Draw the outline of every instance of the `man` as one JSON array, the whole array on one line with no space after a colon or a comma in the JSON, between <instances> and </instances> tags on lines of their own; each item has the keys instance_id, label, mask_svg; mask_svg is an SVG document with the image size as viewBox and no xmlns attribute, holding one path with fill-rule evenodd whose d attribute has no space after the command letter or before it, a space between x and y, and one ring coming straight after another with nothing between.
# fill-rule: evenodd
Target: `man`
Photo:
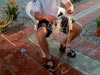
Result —
<instances>
[{"instance_id":1,"label":"man","mask_svg":"<svg viewBox=\"0 0 100 75\"><path fill-rule=\"evenodd\" d=\"M49 37L52 32L52 30L50 30L50 26L48 26L50 22L54 22L52 21L56 20L56 16L59 16L57 15L58 11L58 7L60 7L60 2L61 2L65 5L66 9L66 13L69 14L74 14L72 13L74 12L73 5L70 0L33 0L33 4L35 2L37 2L38 5L34 4L37 6L34 8L34 11L35 19L39 20L37 33L38 39L38 41L40 46L44 52L46 56L47 61L46 63L46 67L49 71L53 72L52 68L53 69L54 68L53 63L51 59L51 56L49 52L48 42L47 42L46 38ZM82 27L78 24L75 22L73 24L73 29L71 33L71 38L72 36L71 40L72 40L79 35L82 30ZM63 52L64 54L66 47L67 37L63 43L62 42L60 47L61 48L59 48L61 52ZM64 22L65 24L64 20L66 21L68 21L67 18L63 17L65 18L62 18L62 20L61 25L65 27L64 31L65 29L64 33L67 33L66 30L68 26L66 25L68 24L63 25ZM72 57L76 54L72 51L70 51L66 53L67 55L68 56ZM65 22L67 23L69 22Z\"/></svg>"}]
</instances>

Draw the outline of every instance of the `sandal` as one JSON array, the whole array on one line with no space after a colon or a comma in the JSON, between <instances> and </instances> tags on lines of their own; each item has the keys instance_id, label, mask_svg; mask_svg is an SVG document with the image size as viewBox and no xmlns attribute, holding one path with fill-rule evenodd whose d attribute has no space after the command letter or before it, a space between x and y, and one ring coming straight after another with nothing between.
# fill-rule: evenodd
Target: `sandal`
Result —
<instances>
[{"instance_id":1,"label":"sandal","mask_svg":"<svg viewBox=\"0 0 100 75\"><path fill-rule=\"evenodd\" d=\"M71 50L67 53L67 57L68 56L72 58L75 58L76 56L76 54L74 50L70 49Z\"/></svg>"},{"instance_id":2,"label":"sandal","mask_svg":"<svg viewBox=\"0 0 100 75\"><path fill-rule=\"evenodd\" d=\"M75 51L70 48L69 53L68 51L67 56L72 57L70 58L75 58L76 56L76 55ZM65 53L66 47L63 47L61 43L59 50L61 53Z\"/></svg>"},{"instance_id":3,"label":"sandal","mask_svg":"<svg viewBox=\"0 0 100 75\"><path fill-rule=\"evenodd\" d=\"M50 72L53 74L54 74L54 66L53 61L54 60L50 59L46 61L45 68Z\"/></svg>"}]
</instances>

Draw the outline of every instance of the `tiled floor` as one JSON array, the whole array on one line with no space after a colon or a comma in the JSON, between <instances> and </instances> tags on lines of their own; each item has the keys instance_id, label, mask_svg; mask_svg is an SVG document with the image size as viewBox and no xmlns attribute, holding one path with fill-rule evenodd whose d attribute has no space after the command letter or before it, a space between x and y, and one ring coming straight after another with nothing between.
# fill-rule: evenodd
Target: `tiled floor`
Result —
<instances>
[{"instance_id":1,"label":"tiled floor","mask_svg":"<svg viewBox=\"0 0 100 75\"><path fill-rule=\"evenodd\" d=\"M39 47L34 44L34 43L29 41L28 38L30 37L29 35L33 34L33 27L30 27L25 29L21 31L20 31L17 33L7 36L0 34L0 75L53 75L45 69L42 65L46 64L45 63L45 60L42 59L42 55ZM64 63L61 64L56 70L55 75L83 75L83 73L87 75L99 75L100 69L100 48L96 45L83 40L78 37L76 39L71 42L71 46L77 51L77 57L74 59L68 59L68 61ZM83 25L85 25L93 20L99 16L100 16L99 9L77 20L79 22ZM51 44L51 54L54 55L54 64L56 68L57 66L57 65L59 62L59 58L61 54L59 56L59 52L57 50L59 46L59 43L53 42L55 43ZM76 8L75 13L76 14L100 2L100 0L91 0L91 1L81 6ZM25 48L26 50L26 56L24 57L21 56L20 48ZM55 51L52 49L57 49ZM89 71L90 72L85 72L85 71ZM56 44L55 46L52 44ZM87 74L90 73L91 71L91 74ZM92 18L89 17L93 16L92 17ZM4 38L6 37L7 39ZM87 63L82 63L85 62ZM94 14L95 13L97 14ZM17 47L14 47L15 46ZM56 45L56 48L55 47ZM89 62L86 62L87 61ZM88 70L89 69L91 70Z\"/></svg>"}]
</instances>

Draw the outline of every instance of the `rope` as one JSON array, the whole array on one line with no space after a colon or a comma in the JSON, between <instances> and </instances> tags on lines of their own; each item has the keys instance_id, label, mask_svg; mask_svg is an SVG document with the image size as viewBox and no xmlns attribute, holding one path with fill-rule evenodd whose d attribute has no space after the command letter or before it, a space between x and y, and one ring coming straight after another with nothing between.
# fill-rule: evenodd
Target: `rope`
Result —
<instances>
[{"instance_id":1,"label":"rope","mask_svg":"<svg viewBox=\"0 0 100 75\"><path fill-rule=\"evenodd\" d=\"M68 51L69 49L70 44L69 44L71 36L72 26L72 15L67 14L69 15L67 16L68 20L68 24L69 30L67 36L68 34L67 39L67 44L66 47ZM65 56L66 58L66 51L62 56L58 64L55 69L55 72L58 68L59 70L59 67L62 63L64 59ZM62 74L67 72L72 68L69 68L63 72L63 68L65 67L60 68L61 70L61 72Z\"/></svg>"},{"instance_id":2,"label":"rope","mask_svg":"<svg viewBox=\"0 0 100 75\"><path fill-rule=\"evenodd\" d=\"M8 26L13 20L13 16L12 14L8 20L0 20L0 29L2 29Z\"/></svg>"}]
</instances>

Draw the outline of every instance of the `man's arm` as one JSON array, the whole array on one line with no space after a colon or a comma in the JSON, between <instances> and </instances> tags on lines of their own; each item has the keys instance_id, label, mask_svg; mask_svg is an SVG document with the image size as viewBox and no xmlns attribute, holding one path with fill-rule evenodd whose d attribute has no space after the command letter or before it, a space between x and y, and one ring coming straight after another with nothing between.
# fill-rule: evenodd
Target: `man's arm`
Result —
<instances>
[{"instance_id":1,"label":"man's arm","mask_svg":"<svg viewBox=\"0 0 100 75\"><path fill-rule=\"evenodd\" d=\"M36 20L44 20L45 19L44 14L40 14L41 9L40 2L39 0L33 0L33 14Z\"/></svg>"},{"instance_id":2,"label":"man's arm","mask_svg":"<svg viewBox=\"0 0 100 75\"><path fill-rule=\"evenodd\" d=\"M48 14L41 14L38 12L33 12L35 17L35 19L40 20L46 20L50 22L51 22L56 19L56 17L52 15Z\"/></svg>"},{"instance_id":3,"label":"man's arm","mask_svg":"<svg viewBox=\"0 0 100 75\"><path fill-rule=\"evenodd\" d=\"M34 16L36 20L44 20L45 19L44 14L40 14L39 12L33 12Z\"/></svg>"}]
</instances>

